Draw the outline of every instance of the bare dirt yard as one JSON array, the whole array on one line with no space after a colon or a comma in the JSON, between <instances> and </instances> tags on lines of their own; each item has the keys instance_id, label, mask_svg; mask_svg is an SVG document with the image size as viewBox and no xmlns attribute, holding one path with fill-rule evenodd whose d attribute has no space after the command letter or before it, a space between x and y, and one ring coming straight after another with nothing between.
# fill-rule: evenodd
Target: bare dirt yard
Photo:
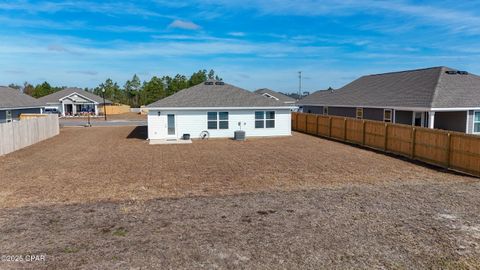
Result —
<instances>
[{"instance_id":1,"label":"bare dirt yard","mask_svg":"<svg viewBox=\"0 0 480 270\"><path fill-rule=\"evenodd\" d=\"M97 127L93 128L64 128L59 136L0 158L0 255L16 255L39 254L47 256L44 262L16 262L0 261L0 269L175 269L179 268L312 269L350 268L361 269L406 269L419 268L442 269L480 269L480 184L479 180L343 144L296 133L292 137L256 139L240 142L229 140L196 141L189 145L147 145L144 127Z\"/></svg>"}]
</instances>

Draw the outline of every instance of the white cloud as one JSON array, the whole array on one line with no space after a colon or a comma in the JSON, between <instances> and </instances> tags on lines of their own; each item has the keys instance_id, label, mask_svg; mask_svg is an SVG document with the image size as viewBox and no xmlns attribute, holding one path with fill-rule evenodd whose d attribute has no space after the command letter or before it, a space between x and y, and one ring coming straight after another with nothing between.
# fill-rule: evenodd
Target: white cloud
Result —
<instances>
[{"instance_id":1,"label":"white cloud","mask_svg":"<svg viewBox=\"0 0 480 270\"><path fill-rule=\"evenodd\" d=\"M71 71L67 71L67 73L72 74L80 74L93 76L98 75L98 72L94 71L84 70L75 70Z\"/></svg>"},{"instance_id":2,"label":"white cloud","mask_svg":"<svg viewBox=\"0 0 480 270\"><path fill-rule=\"evenodd\" d=\"M81 21L66 21L61 23L49 20L42 20L30 18L28 19L23 19L14 17L4 16L0 16L0 24L7 26L15 27L32 28L54 29L61 30L65 30L83 28L85 23Z\"/></svg>"},{"instance_id":3,"label":"white cloud","mask_svg":"<svg viewBox=\"0 0 480 270\"><path fill-rule=\"evenodd\" d=\"M242 37L246 36L246 33L242 32L229 32L228 35L236 37Z\"/></svg>"},{"instance_id":4,"label":"white cloud","mask_svg":"<svg viewBox=\"0 0 480 270\"><path fill-rule=\"evenodd\" d=\"M157 30L143 26L127 25L106 25L104 26L99 26L94 28L97 30L109 32L115 32L119 33L130 32L141 32L145 33L150 32L154 32Z\"/></svg>"},{"instance_id":5,"label":"white cloud","mask_svg":"<svg viewBox=\"0 0 480 270\"><path fill-rule=\"evenodd\" d=\"M183 20L175 19L173 22L169 24L169 28L176 28L190 30L197 30L201 28L200 26L192 22Z\"/></svg>"},{"instance_id":6,"label":"white cloud","mask_svg":"<svg viewBox=\"0 0 480 270\"><path fill-rule=\"evenodd\" d=\"M201 0L207 3L204 5L210 8L215 7L225 10L252 10L257 11L260 15L297 16L348 16L358 14L364 14L388 16L395 16L411 24L417 25L428 24L446 28L455 33L459 32L470 33L480 33L480 16L466 9L460 9L461 5L444 5L442 1L429 4L410 3L406 1L396 0L387 1L369 0L273 0L269 1L255 0ZM398 16L410 16L408 20ZM379 29L383 22L378 24Z\"/></svg>"},{"instance_id":7,"label":"white cloud","mask_svg":"<svg viewBox=\"0 0 480 270\"><path fill-rule=\"evenodd\" d=\"M66 47L59 45L49 45L47 48L48 51L61 52L70 52Z\"/></svg>"},{"instance_id":8,"label":"white cloud","mask_svg":"<svg viewBox=\"0 0 480 270\"><path fill-rule=\"evenodd\" d=\"M62 11L72 12L73 11L81 11L93 13L98 13L112 15L120 14L125 15L132 15L148 17L164 17L171 18L171 16L158 13L138 6L133 3L124 1L112 2L88 1L76 0L64 1L60 2L46 1L34 2L23 0L13 1L15 0L4 3L0 3L0 10L13 11L19 10L31 13L56 13Z\"/></svg>"}]
</instances>

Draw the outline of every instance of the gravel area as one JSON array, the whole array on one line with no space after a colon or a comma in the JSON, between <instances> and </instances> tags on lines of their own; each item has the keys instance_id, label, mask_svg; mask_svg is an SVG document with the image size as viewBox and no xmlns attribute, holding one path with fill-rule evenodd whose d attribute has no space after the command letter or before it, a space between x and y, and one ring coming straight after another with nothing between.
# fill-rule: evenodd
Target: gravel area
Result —
<instances>
[{"instance_id":1,"label":"gravel area","mask_svg":"<svg viewBox=\"0 0 480 270\"><path fill-rule=\"evenodd\" d=\"M289 269L301 268L322 269L403 269L422 268L445 269L480 269L480 184L478 179L452 173L374 152L331 141L296 133L292 137L253 139L243 142L228 140L195 141L188 145L149 145L145 138L145 127L99 127L95 128L64 128L59 136L0 158L0 231L1 255L45 254L46 262L0 262L0 269L30 268L35 269L160 269L204 268Z\"/></svg>"}]
</instances>

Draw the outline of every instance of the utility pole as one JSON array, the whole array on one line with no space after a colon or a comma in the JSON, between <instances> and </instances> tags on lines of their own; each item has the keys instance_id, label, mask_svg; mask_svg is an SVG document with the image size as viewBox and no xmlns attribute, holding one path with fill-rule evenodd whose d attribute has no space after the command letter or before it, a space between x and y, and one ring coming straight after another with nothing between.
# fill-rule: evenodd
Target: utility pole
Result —
<instances>
[{"instance_id":1,"label":"utility pole","mask_svg":"<svg viewBox=\"0 0 480 270\"><path fill-rule=\"evenodd\" d=\"M300 99L302 94L302 71L297 72L299 73L299 84L298 95L298 99Z\"/></svg>"},{"instance_id":2,"label":"utility pole","mask_svg":"<svg viewBox=\"0 0 480 270\"><path fill-rule=\"evenodd\" d=\"M106 110L105 97L105 90L103 87L102 91L103 95L103 102L104 116L104 120L107 121L107 114Z\"/></svg>"}]
</instances>

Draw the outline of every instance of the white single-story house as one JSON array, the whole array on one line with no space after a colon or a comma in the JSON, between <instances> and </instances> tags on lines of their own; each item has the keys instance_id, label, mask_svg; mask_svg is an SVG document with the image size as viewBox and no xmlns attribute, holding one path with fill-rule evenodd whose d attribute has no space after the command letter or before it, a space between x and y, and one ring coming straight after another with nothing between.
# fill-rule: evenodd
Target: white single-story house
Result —
<instances>
[{"instance_id":1,"label":"white single-story house","mask_svg":"<svg viewBox=\"0 0 480 270\"><path fill-rule=\"evenodd\" d=\"M336 90L331 89L318 91L298 101L297 104L302 112L381 121L468 133L469 134L480 134L480 76L446 67L434 67L422 69L411 70L370 75L364 76Z\"/></svg>"},{"instance_id":2,"label":"white single-story house","mask_svg":"<svg viewBox=\"0 0 480 270\"><path fill-rule=\"evenodd\" d=\"M273 99L266 98L244 89L216 80L208 80L208 81L180 91L170 96L148 105L148 137L151 142L155 140L177 140L188 134L192 138L201 138L205 133L211 138L232 138L236 130L241 130L246 133L246 137L267 136L291 136L291 109L295 107Z\"/></svg>"},{"instance_id":3,"label":"white single-story house","mask_svg":"<svg viewBox=\"0 0 480 270\"><path fill-rule=\"evenodd\" d=\"M7 87L0 86L0 123L10 122L19 120L21 114L32 113L39 114L43 112L44 107L39 101L34 98L23 93L19 90Z\"/></svg>"},{"instance_id":4,"label":"white single-story house","mask_svg":"<svg viewBox=\"0 0 480 270\"><path fill-rule=\"evenodd\" d=\"M84 113L88 113L98 115L99 106L103 106L103 98L92 93L79 88L67 88L62 90L40 98L38 100L44 104L47 110L52 109L57 111L63 116L73 116L78 115ZM105 100L105 104L112 104L112 102L108 100Z\"/></svg>"}]
</instances>

